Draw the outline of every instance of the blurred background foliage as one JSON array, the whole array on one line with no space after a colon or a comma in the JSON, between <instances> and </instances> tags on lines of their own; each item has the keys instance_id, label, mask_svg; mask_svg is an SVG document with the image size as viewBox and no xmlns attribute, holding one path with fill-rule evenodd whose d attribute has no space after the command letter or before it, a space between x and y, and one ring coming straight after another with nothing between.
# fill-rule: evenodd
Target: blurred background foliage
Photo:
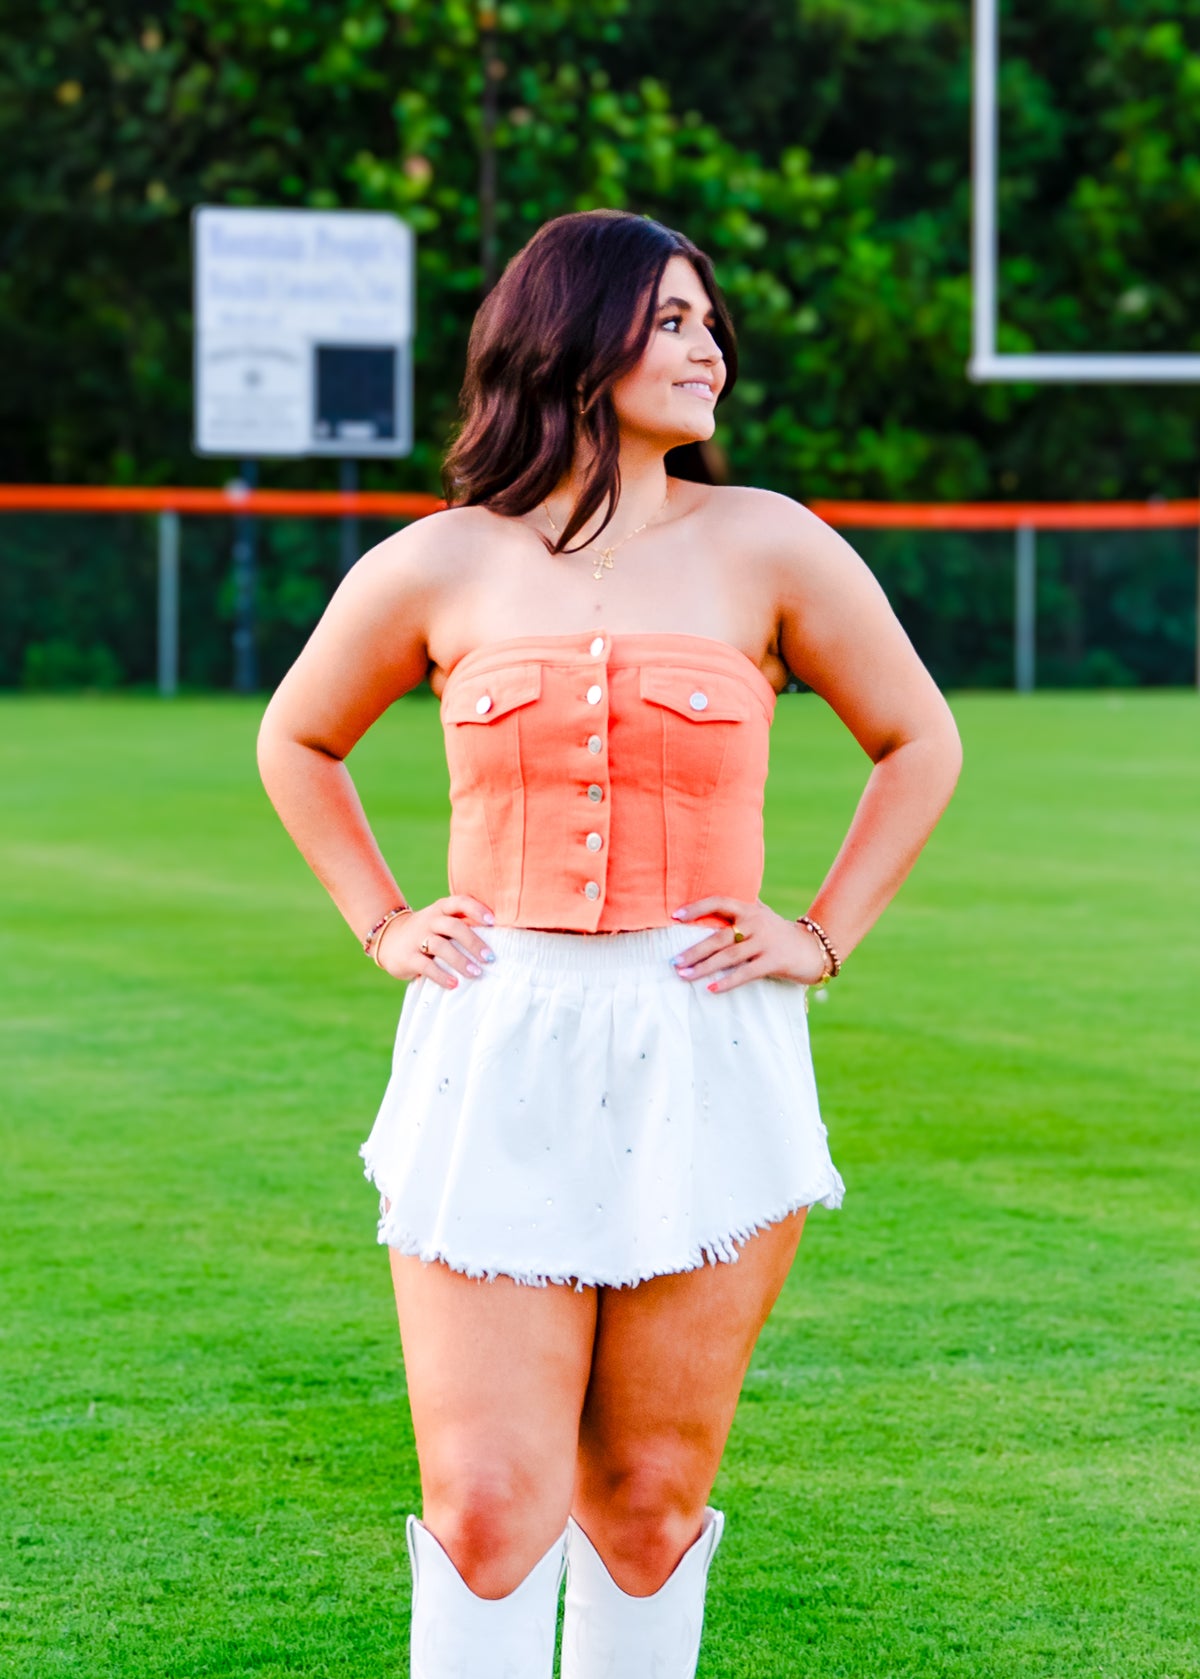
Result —
<instances>
[{"instance_id":1,"label":"blurred background foliage","mask_svg":"<svg viewBox=\"0 0 1200 1679\"><path fill-rule=\"evenodd\" d=\"M191 456L190 209L200 203L374 208L401 214L417 233L416 449L406 461L363 465L364 487L436 489L472 317L485 287L479 187L486 80L494 83L499 264L553 214L600 205L627 207L681 228L711 253L740 331L743 377L720 417L732 477L799 497L1088 499L1195 495L1199 459L1196 394L1188 387L974 386L964 377L968 346L970 9L964 0L750 0L734 15L723 0L512 0L487 10L465 0L187 0L151 7L116 0L10 0L0 19L0 471L10 481L219 483L233 465ZM1200 0L1013 0L1004 13L1002 64L1002 348L1131 351L1200 349ZM272 548L288 579L283 606L264 600L266 622L320 602L321 535L279 532ZM877 544L888 590L913 585L928 539L900 534ZM0 681L20 680L29 646L63 639L42 622L33 637L0 631ZM270 462L272 484L333 486L334 462ZM1182 583L1143 588L1166 635ZM932 587L989 595L949 567ZM127 677L138 664L101 636ZM1178 680L1166 652L1154 680ZM6 520L0 537L12 557L15 525Z\"/></svg>"}]
</instances>

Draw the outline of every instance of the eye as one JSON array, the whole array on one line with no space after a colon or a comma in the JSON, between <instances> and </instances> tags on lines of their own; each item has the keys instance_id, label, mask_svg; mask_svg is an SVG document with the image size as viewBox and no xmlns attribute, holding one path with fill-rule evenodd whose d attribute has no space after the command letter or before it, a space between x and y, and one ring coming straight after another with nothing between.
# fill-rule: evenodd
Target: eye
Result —
<instances>
[{"instance_id":1,"label":"eye","mask_svg":"<svg viewBox=\"0 0 1200 1679\"><path fill-rule=\"evenodd\" d=\"M678 327L682 325L683 321L683 315L676 313L667 317L660 322L660 326L664 327L674 324ZM706 320L704 324L709 332L714 332L716 325L715 317L711 319Z\"/></svg>"}]
</instances>

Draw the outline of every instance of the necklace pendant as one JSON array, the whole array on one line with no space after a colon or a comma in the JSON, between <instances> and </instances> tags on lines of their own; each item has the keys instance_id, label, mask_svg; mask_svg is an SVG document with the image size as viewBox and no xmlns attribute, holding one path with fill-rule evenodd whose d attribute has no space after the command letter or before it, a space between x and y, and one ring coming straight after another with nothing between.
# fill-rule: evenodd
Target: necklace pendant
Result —
<instances>
[{"instance_id":1,"label":"necklace pendant","mask_svg":"<svg viewBox=\"0 0 1200 1679\"><path fill-rule=\"evenodd\" d=\"M597 561L593 574L594 580L600 581L604 569L613 569L613 563L611 550L602 551L602 555L601 559Z\"/></svg>"}]
</instances>

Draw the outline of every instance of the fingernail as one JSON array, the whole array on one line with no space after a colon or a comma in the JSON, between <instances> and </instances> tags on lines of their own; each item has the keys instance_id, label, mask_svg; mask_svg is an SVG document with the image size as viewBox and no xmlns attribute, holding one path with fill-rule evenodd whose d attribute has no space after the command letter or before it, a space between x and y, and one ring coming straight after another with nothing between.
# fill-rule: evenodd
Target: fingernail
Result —
<instances>
[{"instance_id":1,"label":"fingernail","mask_svg":"<svg viewBox=\"0 0 1200 1679\"><path fill-rule=\"evenodd\" d=\"M712 982L707 986L708 992L716 992L718 988L717 982Z\"/></svg>"},{"instance_id":2,"label":"fingernail","mask_svg":"<svg viewBox=\"0 0 1200 1679\"><path fill-rule=\"evenodd\" d=\"M677 968L678 974L682 977L689 978L693 976L695 972L695 968L691 966L686 967L681 967Z\"/></svg>"},{"instance_id":3,"label":"fingernail","mask_svg":"<svg viewBox=\"0 0 1200 1679\"><path fill-rule=\"evenodd\" d=\"M682 960L683 960L682 955L678 954L670 956L669 960L670 964L677 967Z\"/></svg>"},{"instance_id":4,"label":"fingernail","mask_svg":"<svg viewBox=\"0 0 1200 1679\"><path fill-rule=\"evenodd\" d=\"M679 909L671 913L673 919L683 920L687 919L688 911L685 909Z\"/></svg>"},{"instance_id":5,"label":"fingernail","mask_svg":"<svg viewBox=\"0 0 1200 1679\"><path fill-rule=\"evenodd\" d=\"M493 912L485 911L483 918L485 924L489 925L493 925L495 920Z\"/></svg>"},{"instance_id":6,"label":"fingernail","mask_svg":"<svg viewBox=\"0 0 1200 1679\"><path fill-rule=\"evenodd\" d=\"M467 962L467 970L473 977L481 977L483 969L472 962Z\"/></svg>"},{"instance_id":7,"label":"fingernail","mask_svg":"<svg viewBox=\"0 0 1200 1679\"><path fill-rule=\"evenodd\" d=\"M482 953L482 960L487 963L495 962L495 952L489 948L485 948Z\"/></svg>"}]
</instances>

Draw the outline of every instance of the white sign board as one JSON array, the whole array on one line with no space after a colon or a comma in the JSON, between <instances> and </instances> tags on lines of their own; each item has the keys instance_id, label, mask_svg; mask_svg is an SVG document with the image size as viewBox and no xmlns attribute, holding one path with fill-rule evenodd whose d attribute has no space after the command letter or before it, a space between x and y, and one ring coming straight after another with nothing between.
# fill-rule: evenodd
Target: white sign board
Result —
<instances>
[{"instance_id":1,"label":"white sign board","mask_svg":"<svg viewBox=\"0 0 1200 1679\"><path fill-rule=\"evenodd\" d=\"M411 343L413 334L414 240L408 225L386 213L201 206L193 214L194 314L194 449L199 454L241 458L268 456L399 456L412 449Z\"/></svg>"}]
</instances>

